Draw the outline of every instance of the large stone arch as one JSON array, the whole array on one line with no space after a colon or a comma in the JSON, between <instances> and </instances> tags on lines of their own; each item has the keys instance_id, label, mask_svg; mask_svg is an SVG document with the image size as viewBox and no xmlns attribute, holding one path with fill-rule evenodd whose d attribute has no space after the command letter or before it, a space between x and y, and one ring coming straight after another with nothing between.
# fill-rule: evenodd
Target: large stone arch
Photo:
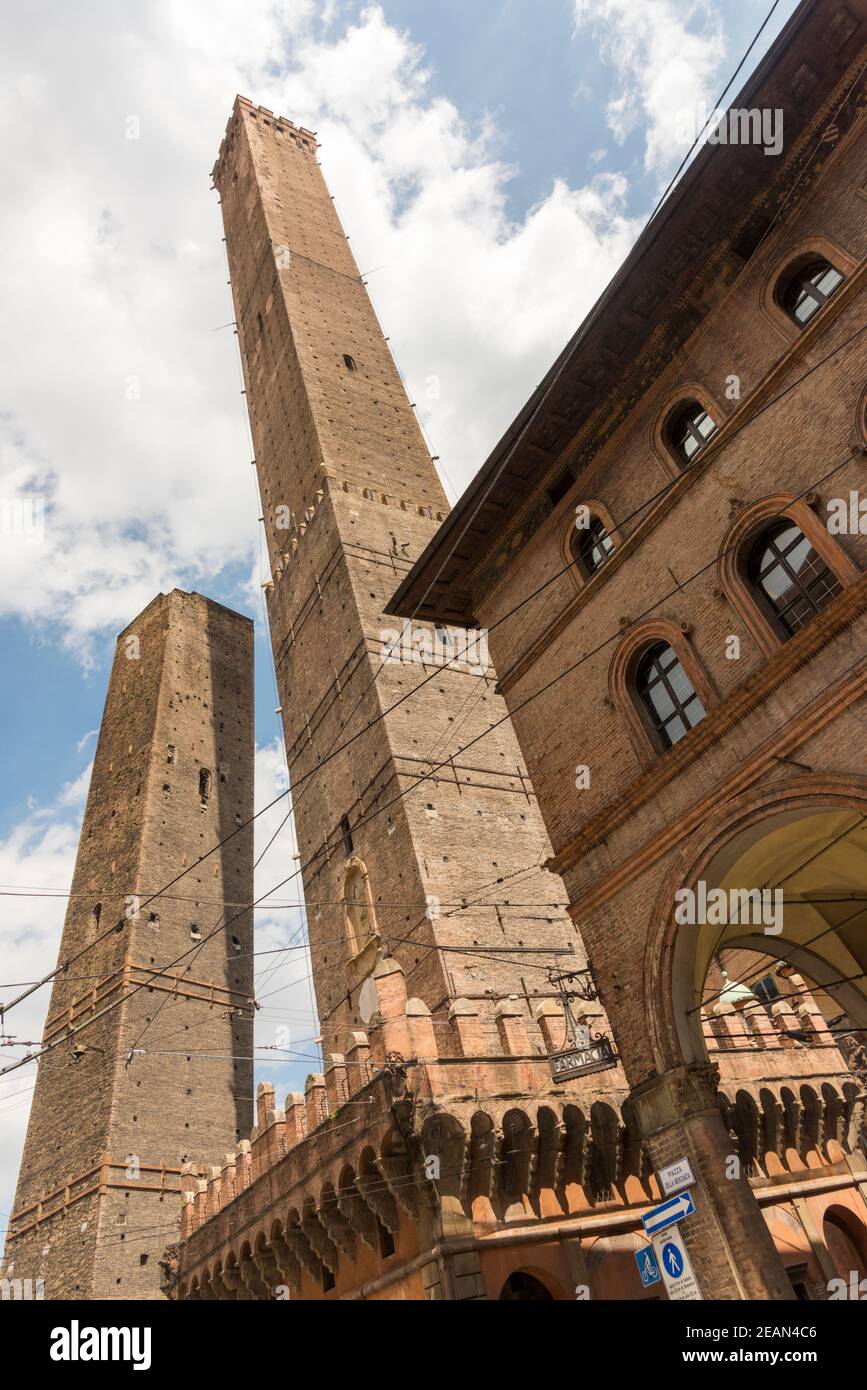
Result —
<instances>
[{"instance_id":1,"label":"large stone arch","mask_svg":"<svg viewBox=\"0 0 867 1390\"><path fill-rule=\"evenodd\" d=\"M674 919L675 890L717 880L722 884L763 845L778 871L785 870L784 841L805 846L814 843L818 865L824 843L830 852L838 835L859 830L861 842L856 857L851 839L853 873L867 872L867 778L810 774L759 785L729 802L691 837L672 862L659 889L649 925L644 962L644 996L648 1030L658 1073L707 1060L701 1031L696 982L710 937L702 938L702 930L715 933L715 928L678 927ZM789 913L782 934L771 937L744 927L726 930L715 945L737 946L778 955L822 986L835 986L835 998L860 1026L867 1026L867 980L849 979L860 970L867 971L867 950L863 932L860 948L851 937L842 940L842 922L813 945L805 944L811 933L789 928ZM825 874L834 872L831 859L825 859Z\"/></svg>"}]
</instances>

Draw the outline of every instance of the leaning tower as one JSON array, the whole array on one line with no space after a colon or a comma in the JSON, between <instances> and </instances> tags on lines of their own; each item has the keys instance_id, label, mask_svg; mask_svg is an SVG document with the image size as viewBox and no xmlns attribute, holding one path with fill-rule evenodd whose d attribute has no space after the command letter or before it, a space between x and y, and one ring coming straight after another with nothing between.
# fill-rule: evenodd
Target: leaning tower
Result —
<instances>
[{"instance_id":1,"label":"leaning tower","mask_svg":"<svg viewBox=\"0 0 867 1390\"><path fill-rule=\"evenodd\" d=\"M186 1161L212 1163L249 1128L252 1105L252 911L252 830L245 828L253 813L252 623L213 601L178 591L158 596L118 638L51 997L13 1213L6 1242L3 1278L43 1282L46 1299L143 1299L160 1297L160 1256L177 1232L181 1165Z\"/></svg>"},{"instance_id":2,"label":"leaning tower","mask_svg":"<svg viewBox=\"0 0 867 1390\"><path fill-rule=\"evenodd\" d=\"M493 1050L497 1047L495 1012L503 1000L517 1001L527 1016L552 989L541 964L555 961L554 950L575 949L574 963L584 965L579 939L563 911L560 881L541 867L549 848L534 794L480 637L463 656L466 634L452 648L449 632L412 622L399 635L384 609L401 578L430 541L448 509L441 484L322 176L314 135L238 97L212 176L219 190L271 570L266 595L309 918L313 972L325 1050L341 1048L348 1031L365 1026L371 1006L370 977L382 955L400 963L410 995L423 1001L443 1028L454 999L477 1002Z\"/></svg>"}]
</instances>

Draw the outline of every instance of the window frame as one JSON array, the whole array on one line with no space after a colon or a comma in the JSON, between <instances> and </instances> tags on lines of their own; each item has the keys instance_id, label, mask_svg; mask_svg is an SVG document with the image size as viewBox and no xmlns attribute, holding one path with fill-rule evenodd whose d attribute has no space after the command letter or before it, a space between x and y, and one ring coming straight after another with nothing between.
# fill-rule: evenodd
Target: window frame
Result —
<instances>
[{"instance_id":1,"label":"window frame","mask_svg":"<svg viewBox=\"0 0 867 1390\"><path fill-rule=\"evenodd\" d=\"M561 529L560 550L564 568L569 574L576 588L579 592L609 569L610 562L622 545L623 537L610 512L605 504L595 499L577 500L568 510L565 522ZM576 553L577 545L573 550L573 542L576 536L583 540L589 528L578 528L575 524L575 513L579 505L588 512L591 524L598 522L604 526L613 547L605 562L592 572L587 571Z\"/></svg>"},{"instance_id":2,"label":"window frame","mask_svg":"<svg viewBox=\"0 0 867 1390\"><path fill-rule=\"evenodd\" d=\"M829 314L835 314L838 306L847 299L846 292L858 269L858 261L828 237L818 235L806 239L790 247L772 263L765 276L760 298L761 307L765 316L780 332L782 337L791 345L801 341L820 324L827 323ZM843 275L844 280L825 305L804 324L799 324L782 305L780 296L800 269L818 260L826 260Z\"/></svg>"},{"instance_id":3,"label":"window frame","mask_svg":"<svg viewBox=\"0 0 867 1390\"><path fill-rule=\"evenodd\" d=\"M663 639L649 643L638 655L633 678L634 695L642 704L644 716L651 730L651 736L661 752L666 752L680 742L700 723L707 713L675 646ZM672 713L665 719L654 706L650 691L658 685L663 687L672 706ZM674 668L678 668L689 683L690 693L684 702L672 683L670 675ZM679 719L685 730L679 739L672 739L666 729L673 719ZM694 700L698 700L702 713L693 723L688 708ZM666 666L662 665L662 657L670 652L675 660ZM648 668L656 673L652 679L648 677Z\"/></svg>"},{"instance_id":4,"label":"window frame","mask_svg":"<svg viewBox=\"0 0 867 1390\"><path fill-rule=\"evenodd\" d=\"M773 624L777 627L784 642L790 640L812 622L842 591L839 579L809 538L791 518L781 517L768 522L756 533L744 555L747 582ZM802 578L789 559L788 552L792 547L781 548L776 542L778 535L792 527L818 558L825 572L834 579L837 589L821 606L817 606ZM757 553L761 545L765 554L770 550L775 557L773 568L782 570L789 579L791 588L797 591L810 608L812 616L795 626L791 625L765 588L758 566L759 558Z\"/></svg>"},{"instance_id":5,"label":"window frame","mask_svg":"<svg viewBox=\"0 0 867 1390\"><path fill-rule=\"evenodd\" d=\"M797 526L837 579L843 591L859 580L861 571L829 530L814 507L818 500L796 497L789 493L777 493L758 500L738 513L723 538L717 568L718 582L723 595L741 619L761 653L769 658L794 638L784 636L747 574L748 559L761 533L775 520L790 521Z\"/></svg>"},{"instance_id":6,"label":"window frame","mask_svg":"<svg viewBox=\"0 0 867 1390\"><path fill-rule=\"evenodd\" d=\"M800 332L804 332L844 286L847 278L846 273L824 255L815 259L801 262L786 276L781 277L776 289L777 301L784 312ZM816 307L805 320L799 319L787 301L797 281L802 294L806 293L815 301ZM828 296L817 286L811 284L808 275L809 270L815 271L820 265L840 275L839 281ZM810 285L809 291L804 287Z\"/></svg>"},{"instance_id":7,"label":"window frame","mask_svg":"<svg viewBox=\"0 0 867 1390\"><path fill-rule=\"evenodd\" d=\"M689 473L716 443L728 424L729 414L716 399L711 396L702 383L695 381L685 381L667 393L656 412L650 431L650 446L671 479L677 479ZM677 451L670 439L670 431L674 421L691 405L700 407L716 422L716 429L688 464Z\"/></svg>"},{"instance_id":8,"label":"window frame","mask_svg":"<svg viewBox=\"0 0 867 1390\"><path fill-rule=\"evenodd\" d=\"M685 471L692 467L721 428L721 423L707 407L699 400L687 400L670 412L665 428L665 437L667 446L679 467L680 471ZM674 432L685 420L687 425L687 433L696 441L697 446L692 455L687 455L681 445L674 441ZM694 417L700 413L712 421L713 428L708 436L703 436L695 423Z\"/></svg>"},{"instance_id":9,"label":"window frame","mask_svg":"<svg viewBox=\"0 0 867 1390\"><path fill-rule=\"evenodd\" d=\"M689 634L689 625L665 619L642 622L627 633L616 649L609 672L609 697L628 733L641 765L646 771L663 756L687 741L690 735L704 720L699 720L677 744L665 747L657 736L651 716L637 692L635 681L639 664L649 649L659 643L664 643L673 649L704 710L703 718L707 717L718 702L718 694L704 665L697 655Z\"/></svg>"},{"instance_id":10,"label":"window frame","mask_svg":"<svg viewBox=\"0 0 867 1390\"><path fill-rule=\"evenodd\" d=\"M608 529L600 516L591 514L590 524L585 528L573 528L574 533L571 539L571 548L574 561L581 569L586 579L590 580L601 570L613 553L616 547ZM597 564L591 564L588 555L597 549L605 551L602 557Z\"/></svg>"}]
</instances>

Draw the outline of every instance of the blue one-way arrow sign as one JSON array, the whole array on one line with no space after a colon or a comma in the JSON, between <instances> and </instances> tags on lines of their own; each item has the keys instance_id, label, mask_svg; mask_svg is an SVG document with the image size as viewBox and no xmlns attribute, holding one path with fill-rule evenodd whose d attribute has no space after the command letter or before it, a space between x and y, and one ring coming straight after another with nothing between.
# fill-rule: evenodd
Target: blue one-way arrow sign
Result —
<instances>
[{"instance_id":1,"label":"blue one-way arrow sign","mask_svg":"<svg viewBox=\"0 0 867 1390\"><path fill-rule=\"evenodd\" d=\"M684 1192L662 1204L641 1218L647 1235L652 1235L660 1231L694 1213L695 1207L689 1192Z\"/></svg>"}]
</instances>

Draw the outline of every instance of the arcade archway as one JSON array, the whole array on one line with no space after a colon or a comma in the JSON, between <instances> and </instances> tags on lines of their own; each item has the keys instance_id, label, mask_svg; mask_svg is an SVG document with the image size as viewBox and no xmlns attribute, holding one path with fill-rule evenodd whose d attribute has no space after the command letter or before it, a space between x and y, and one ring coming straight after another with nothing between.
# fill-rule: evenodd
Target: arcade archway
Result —
<instances>
[{"instance_id":1,"label":"arcade archway","mask_svg":"<svg viewBox=\"0 0 867 1390\"><path fill-rule=\"evenodd\" d=\"M867 789L849 783L836 787L808 777L736 798L716 821L688 843L667 876L657 902L645 965L649 1025L660 1071L708 1058L701 1015L708 973L721 952L738 947L780 960L811 983L826 1019L844 1018L853 1036L867 1027ZM694 894L695 917L688 921L690 903L683 891Z\"/></svg>"}]
</instances>

